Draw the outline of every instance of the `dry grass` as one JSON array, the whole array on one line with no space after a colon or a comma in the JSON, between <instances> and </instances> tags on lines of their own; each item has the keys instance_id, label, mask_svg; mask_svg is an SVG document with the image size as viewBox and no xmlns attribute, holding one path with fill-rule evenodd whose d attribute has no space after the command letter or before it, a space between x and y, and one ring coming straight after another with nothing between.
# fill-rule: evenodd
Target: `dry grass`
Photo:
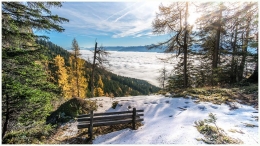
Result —
<instances>
[{"instance_id":1,"label":"dry grass","mask_svg":"<svg viewBox=\"0 0 260 146\"><path fill-rule=\"evenodd\" d=\"M215 104L220 104L225 103L229 105L231 110L236 109L235 105L232 104L232 102L237 102L248 105L253 105L257 110L258 108L258 85L256 84L251 84L251 85L239 87L211 87L195 88L191 88L183 90L176 90L174 93L173 97L186 97L190 96L194 98L198 99L198 101L209 102L211 102Z\"/></svg>"},{"instance_id":2,"label":"dry grass","mask_svg":"<svg viewBox=\"0 0 260 146\"><path fill-rule=\"evenodd\" d=\"M226 134L223 129L222 129L218 127L217 126L215 122L216 122L216 117L212 114L209 115L209 117L211 118L200 121L196 121L195 124L195 126L200 133L203 134L204 138L198 138L195 140L206 142L204 143L211 144L241 144L243 143L241 140L232 138L227 135Z\"/></svg>"},{"instance_id":3,"label":"dry grass","mask_svg":"<svg viewBox=\"0 0 260 146\"><path fill-rule=\"evenodd\" d=\"M237 133L244 134L244 132L240 130L234 129L229 129L229 131L233 133Z\"/></svg>"},{"instance_id":4,"label":"dry grass","mask_svg":"<svg viewBox=\"0 0 260 146\"><path fill-rule=\"evenodd\" d=\"M243 123L245 127L252 127L250 128L258 127L258 125L256 125L248 123Z\"/></svg>"},{"instance_id":5,"label":"dry grass","mask_svg":"<svg viewBox=\"0 0 260 146\"><path fill-rule=\"evenodd\" d=\"M43 143L48 144L92 144L92 140L90 140L88 134L88 130L87 128L78 130L77 134L72 136L63 136L65 131L66 132L67 132L68 126L64 126L57 129L57 130L53 136L52 136ZM132 124L120 124L116 125L106 126L94 127L93 130L93 138L94 138L99 135L102 135L113 132L128 128L132 129ZM142 124L141 122L137 122L136 125L137 130Z\"/></svg>"}]
</instances>

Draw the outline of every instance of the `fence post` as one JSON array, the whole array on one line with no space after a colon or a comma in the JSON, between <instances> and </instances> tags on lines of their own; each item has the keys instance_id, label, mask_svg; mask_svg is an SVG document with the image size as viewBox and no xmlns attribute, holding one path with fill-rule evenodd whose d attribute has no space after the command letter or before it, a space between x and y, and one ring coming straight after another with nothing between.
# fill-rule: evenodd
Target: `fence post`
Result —
<instances>
[{"instance_id":1,"label":"fence post","mask_svg":"<svg viewBox=\"0 0 260 146\"><path fill-rule=\"evenodd\" d=\"M136 128L135 124L136 122L136 108L133 108L133 112L132 123L132 127L134 131Z\"/></svg>"},{"instance_id":2,"label":"fence post","mask_svg":"<svg viewBox=\"0 0 260 146\"><path fill-rule=\"evenodd\" d=\"M90 113L90 124L88 129L89 137L91 140L93 136L93 110L91 110Z\"/></svg>"}]
</instances>

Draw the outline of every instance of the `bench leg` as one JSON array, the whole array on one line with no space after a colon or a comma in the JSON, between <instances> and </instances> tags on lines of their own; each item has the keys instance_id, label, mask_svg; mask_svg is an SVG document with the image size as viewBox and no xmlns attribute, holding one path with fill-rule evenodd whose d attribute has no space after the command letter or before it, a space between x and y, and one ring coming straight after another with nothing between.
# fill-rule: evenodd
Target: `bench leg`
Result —
<instances>
[{"instance_id":1,"label":"bench leg","mask_svg":"<svg viewBox=\"0 0 260 146\"><path fill-rule=\"evenodd\" d=\"M133 130L136 130L136 108L133 108L133 113L132 122L132 126Z\"/></svg>"},{"instance_id":2,"label":"bench leg","mask_svg":"<svg viewBox=\"0 0 260 146\"><path fill-rule=\"evenodd\" d=\"M92 141L93 135L93 111L91 111L90 114L90 124L88 129L89 137Z\"/></svg>"}]
</instances>

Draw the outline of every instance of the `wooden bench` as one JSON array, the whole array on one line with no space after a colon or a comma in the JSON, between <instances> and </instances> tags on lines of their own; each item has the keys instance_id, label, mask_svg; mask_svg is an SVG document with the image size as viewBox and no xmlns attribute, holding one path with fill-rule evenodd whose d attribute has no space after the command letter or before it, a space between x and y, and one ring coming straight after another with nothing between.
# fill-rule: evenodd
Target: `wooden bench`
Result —
<instances>
[{"instance_id":1,"label":"wooden bench","mask_svg":"<svg viewBox=\"0 0 260 146\"><path fill-rule=\"evenodd\" d=\"M88 130L89 138L92 139L93 133L93 127L106 126L119 124L123 124L132 123L132 127L134 131L136 128L136 122L139 122L144 120L139 116L144 116L143 112L145 111L143 110L136 110L136 108L132 108L134 109L131 111L112 112L104 113L93 113L93 111L90 112L90 114L82 115L80 115L77 117L78 125L77 124L78 129L88 128Z\"/></svg>"}]
</instances>

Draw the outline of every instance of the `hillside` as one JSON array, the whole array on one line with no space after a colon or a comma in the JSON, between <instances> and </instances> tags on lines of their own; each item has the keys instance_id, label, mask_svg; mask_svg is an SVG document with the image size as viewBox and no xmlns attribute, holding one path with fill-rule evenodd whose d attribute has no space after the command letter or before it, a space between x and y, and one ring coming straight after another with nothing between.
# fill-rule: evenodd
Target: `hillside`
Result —
<instances>
[{"instance_id":1,"label":"hillside","mask_svg":"<svg viewBox=\"0 0 260 146\"><path fill-rule=\"evenodd\" d=\"M143 95L147 95L158 92L160 88L150 84L146 81L138 79L120 76L112 73L104 69L98 68L95 75L95 81L97 81L100 74L104 85L104 93L111 93L116 97L123 96L127 96L132 95L130 96ZM60 55L64 58L66 64L68 65L68 59L70 55L70 53L66 50L56 45L51 42L47 42L42 40L40 40L37 42L48 48L48 50L45 54L51 58L53 58L59 54ZM91 65L92 64L87 61L85 61L86 66L86 76L90 76L91 72L90 71ZM89 86L88 85L90 91L90 84Z\"/></svg>"}]
</instances>

